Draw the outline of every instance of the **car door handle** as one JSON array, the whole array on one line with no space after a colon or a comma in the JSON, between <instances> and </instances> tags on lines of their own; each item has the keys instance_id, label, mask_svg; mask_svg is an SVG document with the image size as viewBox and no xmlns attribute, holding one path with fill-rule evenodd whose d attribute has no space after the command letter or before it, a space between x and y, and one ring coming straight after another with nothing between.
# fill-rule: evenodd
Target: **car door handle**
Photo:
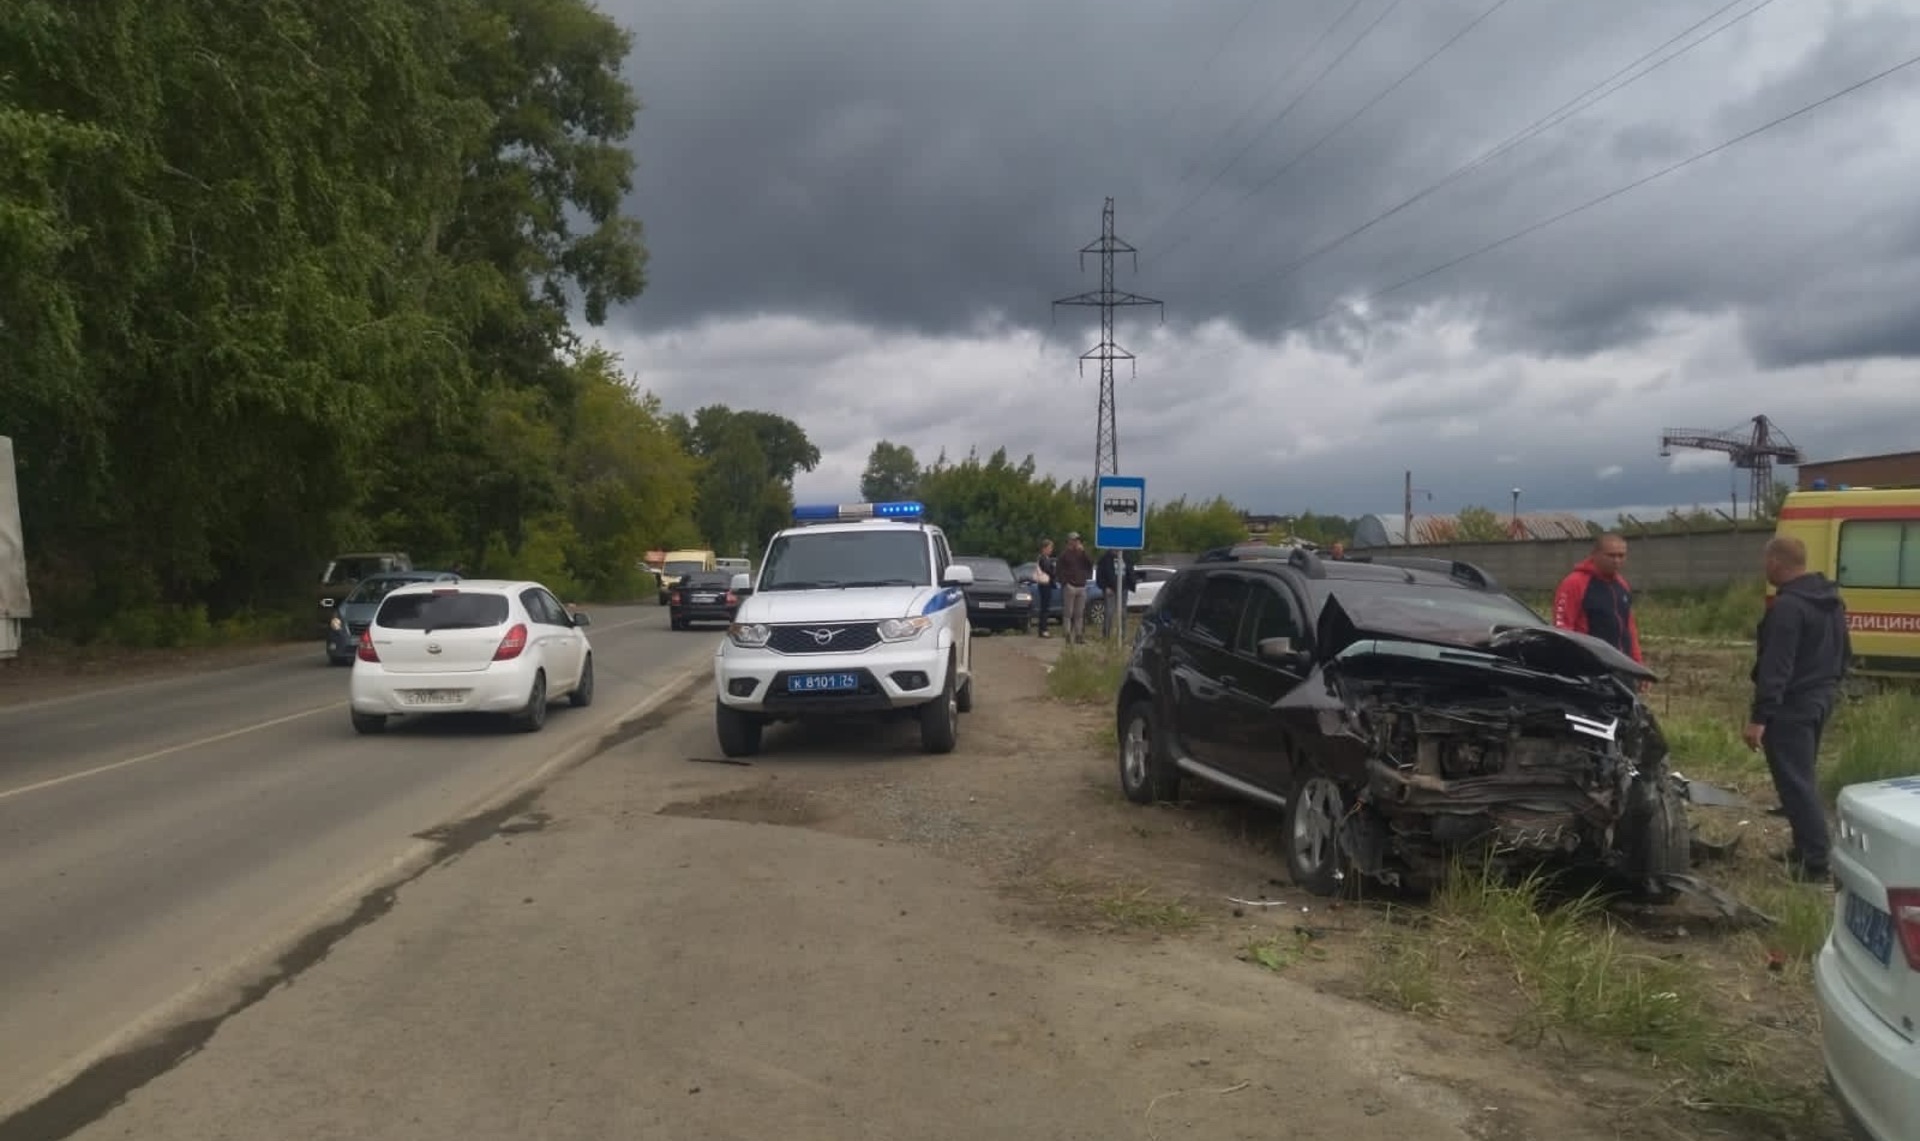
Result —
<instances>
[{"instance_id":1,"label":"car door handle","mask_svg":"<svg viewBox=\"0 0 1920 1141\"><path fill-rule=\"evenodd\" d=\"M1216 680L1219 687L1225 689L1233 689L1237 687L1237 683L1236 678L1232 675L1220 675Z\"/></svg>"}]
</instances>

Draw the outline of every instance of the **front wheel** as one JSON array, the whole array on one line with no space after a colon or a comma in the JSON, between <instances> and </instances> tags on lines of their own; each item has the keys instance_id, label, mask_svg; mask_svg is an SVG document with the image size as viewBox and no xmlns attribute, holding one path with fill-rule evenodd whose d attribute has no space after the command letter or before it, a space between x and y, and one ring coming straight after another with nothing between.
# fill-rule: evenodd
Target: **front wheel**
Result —
<instances>
[{"instance_id":1,"label":"front wheel","mask_svg":"<svg viewBox=\"0 0 1920 1141\"><path fill-rule=\"evenodd\" d=\"M716 701L715 723L717 735L723 754L730 758L755 755L761 747L764 722L751 713L735 709Z\"/></svg>"},{"instance_id":2,"label":"front wheel","mask_svg":"<svg viewBox=\"0 0 1920 1141\"><path fill-rule=\"evenodd\" d=\"M934 754L944 754L952 752L957 743L959 700L956 684L957 662L950 654L945 683L941 694L935 699L922 705L919 712L922 752Z\"/></svg>"},{"instance_id":3,"label":"front wheel","mask_svg":"<svg viewBox=\"0 0 1920 1141\"><path fill-rule=\"evenodd\" d=\"M1297 776L1284 816L1288 871L1294 883L1313 894L1325 897L1337 896L1352 889L1355 869L1340 840L1352 802L1343 788L1331 778L1309 769Z\"/></svg>"},{"instance_id":4,"label":"front wheel","mask_svg":"<svg viewBox=\"0 0 1920 1141\"><path fill-rule=\"evenodd\" d=\"M572 707L583 708L591 704L594 694L594 665L592 656L590 652L585 658L581 677L574 689L568 696Z\"/></svg>"}]
</instances>

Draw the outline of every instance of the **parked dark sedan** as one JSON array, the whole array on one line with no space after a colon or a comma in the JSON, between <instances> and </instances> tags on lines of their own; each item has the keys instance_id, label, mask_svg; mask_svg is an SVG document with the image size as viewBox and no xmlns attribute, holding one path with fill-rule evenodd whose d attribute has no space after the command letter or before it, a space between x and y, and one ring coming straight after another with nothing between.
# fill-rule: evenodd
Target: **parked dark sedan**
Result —
<instances>
[{"instance_id":1,"label":"parked dark sedan","mask_svg":"<svg viewBox=\"0 0 1920 1141\"><path fill-rule=\"evenodd\" d=\"M973 583L963 588L970 622L974 628L992 631L1007 630L1027 631L1034 617L1034 596L1028 585L1018 582L1007 560L983 556L954 556L953 563L971 568L974 575Z\"/></svg>"},{"instance_id":2,"label":"parked dark sedan","mask_svg":"<svg viewBox=\"0 0 1920 1141\"><path fill-rule=\"evenodd\" d=\"M746 575L728 571L701 571L687 574L668 590L670 625L673 630L687 630L695 622L732 623L744 591L738 589Z\"/></svg>"},{"instance_id":3,"label":"parked dark sedan","mask_svg":"<svg viewBox=\"0 0 1920 1141\"><path fill-rule=\"evenodd\" d=\"M1121 788L1136 803L1172 799L1188 779L1282 810L1287 863L1294 882L1318 895L1340 894L1364 878L1432 886L1456 854L1477 854L1498 865L1578 865L1646 897L1663 899L1684 888L1691 858L1685 800L1654 714L1638 691L1652 672L1599 639L1553 627L1472 564L1415 558L1334 561L1298 549L1279 559L1227 557L1182 569L1160 592L1143 622L1116 701Z\"/></svg>"}]
</instances>

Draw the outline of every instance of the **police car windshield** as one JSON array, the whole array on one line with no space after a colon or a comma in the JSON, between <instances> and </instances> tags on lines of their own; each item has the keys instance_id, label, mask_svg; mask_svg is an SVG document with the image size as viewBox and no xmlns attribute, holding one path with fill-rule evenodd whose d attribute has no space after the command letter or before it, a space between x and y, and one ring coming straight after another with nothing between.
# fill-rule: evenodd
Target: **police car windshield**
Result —
<instances>
[{"instance_id":1,"label":"police car windshield","mask_svg":"<svg viewBox=\"0 0 1920 1141\"><path fill-rule=\"evenodd\" d=\"M768 591L898 585L917 586L930 584L929 544L922 530L887 526L882 529L854 531L802 531L776 538L769 548L758 589L763 593Z\"/></svg>"}]
</instances>

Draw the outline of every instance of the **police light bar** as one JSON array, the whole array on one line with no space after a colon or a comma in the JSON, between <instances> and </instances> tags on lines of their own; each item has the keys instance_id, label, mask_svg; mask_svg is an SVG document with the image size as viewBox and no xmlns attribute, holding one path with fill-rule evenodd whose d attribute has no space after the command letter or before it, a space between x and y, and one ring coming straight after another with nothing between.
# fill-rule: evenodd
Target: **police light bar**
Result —
<instances>
[{"instance_id":1,"label":"police light bar","mask_svg":"<svg viewBox=\"0 0 1920 1141\"><path fill-rule=\"evenodd\" d=\"M795 523L822 522L847 522L871 519L917 519L924 513L924 505L916 501L890 501L875 503L796 505L792 513Z\"/></svg>"}]
</instances>

